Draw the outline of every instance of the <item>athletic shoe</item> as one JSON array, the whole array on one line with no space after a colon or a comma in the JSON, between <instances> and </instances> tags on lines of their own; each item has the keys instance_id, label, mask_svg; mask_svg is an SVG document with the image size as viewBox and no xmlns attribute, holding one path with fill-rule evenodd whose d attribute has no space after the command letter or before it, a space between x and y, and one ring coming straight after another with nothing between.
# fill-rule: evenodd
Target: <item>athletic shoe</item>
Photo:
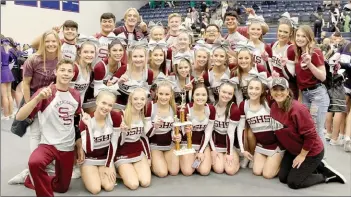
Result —
<instances>
[{"instance_id":1,"label":"athletic shoe","mask_svg":"<svg viewBox=\"0 0 351 197\"><path fill-rule=\"evenodd\" d=\"M342 146L343 144L344 143L340 140L335 140L331 139L329 143L330 145L335 146Z\"/></svg>"},{"instance_id":2,"label":"athletic shoe","mask_svg":"<svg viewBox=\"0 0 351 197\"><path fill-rule=\"evenodd\" d=\"M27 169L26 169L19 174L14 177L8 181L8 183L9 185L22 184L26 181L25 180L29 174L29 170Z\"/></svg>"},{"instance_id":3,"label":"athletic shoe","mask_svg":"<svg viewBox=\"0 0 351 197\"><path fill-rule=\"evenodd\" d=\"M330 141L331 139L332 134L330 133L326 133L325 136L326 141Z\"/></svg>"},{"instance_id":4,"label":"athletic shoe","mask_svg":"<svg viewBox=\"0 0 351 197\"><path fill-rule=\"evenodd\" d=\"M338 141L340 141L341 145L344 145L345 142L344 135L339 135L338 137Z\"/></svg>"},{"instance_id":5,"label":"athletic shoe","mask_svg":"<svg viewBox=\"0 0 351 197\"><path fill-rule=\"evenodd\" d=\"M344 184L347 182L345 178L337 171L330 166L329 166L325 160L322 160L321 162L324 168L322 174L324 175L326 183L337 182Z\"/></svg>"},{"instance_id":6,"label":"athletic shoe","mask_svg":"<svg viewBox=\"0 0 351 197\"><path fill-rule=\"evenodd\" d=\"M10 120L10 116L3 116L2 114L1 119L2 120Z\"/></svg>"},{"instance_id":7,"label":"athletic shoe","mask_svg":"<svg viewBox=\"0 0 351 197\"><path fill-rule=\"evenodd\" d=\"M241 169L242 168L246 168L249 162L249 158L248 160L245 156L240 162Z\"/></svg>"},{"instance_id":8,"label":"athletic shoe","mask_svg":"<svg viewBox=\"0 0 351 197\"><path fill-rule=\"evenodd\" d=\"M344 150L347 152L351 152L351 140L347 140L346 142L345 140L344 146Z\"/></svg>"},{"instance_id":9,"label":"athletic shoe","mask_svg":"<svg viewBox=\"0 0 351 197\"><path fill-rule=\"evenodd\" d=\"M72 175L72 177L70 178L75 179L79 179L81 176L80 168L79 167L75 165L73 168Z\"/></svg>"},{"instance_id":10,"label":"athletic shoe","mask_svg":"<svg viewBox=\"0 0 351 197\"><path fill-rule=\"evenodd\" d=\"M254 163L255 162L251 161L249 163L249 168L252 169L253 169Z\"/></svg>"}]
</instances>

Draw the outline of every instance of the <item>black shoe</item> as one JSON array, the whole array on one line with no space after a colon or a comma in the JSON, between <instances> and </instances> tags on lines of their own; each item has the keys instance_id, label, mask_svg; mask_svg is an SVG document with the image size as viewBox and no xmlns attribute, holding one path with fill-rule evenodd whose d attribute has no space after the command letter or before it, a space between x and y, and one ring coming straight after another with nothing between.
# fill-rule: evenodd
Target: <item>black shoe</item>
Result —
<instances>
[{"instance_id":1,"label":"black shoe","mask_svg":"<svg viewBox=\"0 0 351 197\"><path fill-rule=\"evenodd\" d=\"M337 171L327 164L325 160L320 161L322 162L320 166L324 168L321 172L322 172L325 178L325 182L327 183L336 182L344 184L347 182L345 178Z\"/></svg>"}]
</instances>

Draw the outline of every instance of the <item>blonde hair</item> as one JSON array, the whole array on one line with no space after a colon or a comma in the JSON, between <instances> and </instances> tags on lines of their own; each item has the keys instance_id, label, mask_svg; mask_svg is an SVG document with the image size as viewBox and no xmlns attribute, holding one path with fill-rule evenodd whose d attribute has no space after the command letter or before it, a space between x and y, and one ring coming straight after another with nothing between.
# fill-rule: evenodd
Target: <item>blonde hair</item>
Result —
<instances>
[{"instance_id":1,"label":"blonde hair","mask_svg":"<svg viewBox=\"0 0 351 197\"><path fill-rule=\"evenodd\" d=\"M117 98L116 95L111 92L107 90L103 90L99 92L96 98L96 102L100 100L102 98L106 96L109 96L113 98L113 103L115 103Z\"/></svg>"},{"instance_id":2,"label":"blonde hair","mask_svg":"<svg viewBox=\"0 0 351 197\"><path fill-rule=\"evenodd\" d=\"M177 112L176 109L177 111L175 100L174 92L170 83L166 81L163 81L161 82L157 85L156 94L156 102L158 99L157 95L158 93L158 89L161 87L166 87L170 88L171 92L171 97L169 103L169 104L175 114Z\"/></svg>"},{"instance_id":3,"label":"blonde hair","mask_svg":"<svg viewBox=\"0 0 351 197\"><path fill-rule=\"evenodd\" d=\"M195 55L194 60L195 58L195 63L197 62L196 59L197 61L197 56L198 52L202 51L206 53L207 57L207 62L206 62L204 70L207 71L209 68L210 57L211 59L210 54L210 53L203 48L200 48L195 51Z\"/></svg>"},{"instance_id":4,"label":"blonde hair","mask_svg":"<svg viewBox=\"0 0 351 197\"><path fill-rule=\"evenodd\" d=\"M305 52L309 54L312 54L315 48L316 48L316 44L314 40L315 40L313 31L312 30L308 25L303 25L299 27L296 32L300 30L301 31L305 34L305 38L307 39L306 50ZM299 59L302 54L302 48L296 45L295 50L295 60L297 63ZM295 41L296 39L296 35L294 39Z\"/></svg>"},{"instance_id":5,"label":"blonde hair","mask_svg":"<svg viewBox=\"0 0 351 197\"><path fill-rule=\"evenodd\" d=\"M139 23L140 21L140 15L137 9L135 8L129 8L125 11L124 16L124 20L126 20L127 16L130 11L132 11L136 12L138 20Z\"/></svg>"},{"instance_id":6,"label":"blonde hair","mask_svg":"<svg viewBox=\"0 0 351 197\"><path fill-rule=\"evenodd\" d=\"M265 26L259 22L251 22L253 23L249 24L248 29L248 31L250 31L250 27L253 25L257 24L260 25L261 29L261 33L262 32L260 37L259 38L260 41L263 41L263 36L267 31L268 33L269 27L267 30L266 26ZM250 34L249 35L249 39L251 39Z\"/></svg>"},{"instance_id":7,"label":"blonde hair","mask_svg":"<svg viewBox=\"0 0 351 197\"><path fill-rule=\"evenodd\" d=\"M133 118L132 109L133 109L132 102L133 97L136 92L143 92L145 95L145 99L147 99L147 96L145 90L141 88L137 88L131 93L130 93L128 98L128 102L125 109L124 114L124 121L126 125L130 128L132 123ZM140 116L145 126L145 106L140 112Z\"/></svg>"},{"instance_id":8,"label":"blonde hair","mask_svg":"<svg viewBox=\"0 0 351 197\"><path fill-rule=\"evenodd\" d=\"M179 17L181 20L181 15L177 13L172 13L170 15L169 13L168 19L168 23L172 18Z\"/></svg>"},{"instance_id":9,"label":"blonde hair","mask_svg":"<svg viewBox=\"0 0 351 197\"><path fill-rule=\"evenodd\" d=\"M53 34L55 38L57 43L58 43L57 48L57 50L56 55L59 61L62 57L61 52L61 42L59 37L55 30L49 30L42 34L41 38L40 39L40 43L37 52L35 53L37 56L41 56L42 60L43 59L44 70L46 73L46 57L47 55L45 43L45 39L46 39L48 35Z\"/></svg>"},{"instance_id":10,"label":"blonde hair","mask_svg":"<svg viewBox=\"0 0 351 197\"><path fill-rule=\"evenodd\" d=\"M148 54L146 48L142 46L139 46L135 48L131 51L129 51L128 55L128 59L127 72L130 72L132 69L133 71L134 65L132 61L132 55L135 50L139 49L143 49L145 57L145 62L144 71L148 69L147 66L148 61L146 60L148 59L147 56Z\"/></svg>"}]
</instances>

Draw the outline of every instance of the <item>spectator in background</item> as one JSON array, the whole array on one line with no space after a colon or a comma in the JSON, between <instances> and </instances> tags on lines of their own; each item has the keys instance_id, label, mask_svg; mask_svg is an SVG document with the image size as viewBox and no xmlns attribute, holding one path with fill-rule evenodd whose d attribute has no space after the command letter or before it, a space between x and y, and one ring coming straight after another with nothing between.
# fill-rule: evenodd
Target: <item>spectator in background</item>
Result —
<instances>
[{"instance_id":1,"label":"spectator in background","mask_svg":"<svg viewBox=\"0 0 351 197\"><path fill-rule=\"evenodd\" d=\"M192 7L191 15L193 23L193 24L197 24L199 21L199 15L198 11L194 8L196 7Z\"/></svg>"},{"instance_id":2,"label":"spectator in background","mask_svg":"<svg viewBox=\"0 0 351 197\"><path fill-rule=\"evenodd\" d=\"M184 20L183 24L187 29L191 29L191 28L193 24L192 18L191 17L191 13L187 13L187 15L185 19Z\"/></svg>"},{"instance_id":3,"label":"spectator in background","mask_svg":"<svg viewBox=\"0 0 351 197\"><path fill-rule=\"evenodd\" d=\"M221 2L222 6L222 11L221 9L222 13L221 15L222 19L223 19L227 10L228 6L228 2L227 1L223 1Z\"/></svg>"},{"instance_id":4,"label":"spectator in background","mask_svg":"<svg viewBox=\"0 0 351 197\"><path fill-rule=\"evenodd\" d=\"M202 2L201 7L201 12L206 12L207 7L206 2Z\"/></svg>"},{"instance_id":5,"label":"spectator in background","mask_svg":"<svg viewBox=\"0 0 351 197\"><path fill-rule=\"evenodd\" d=\"M317 8L317 11L313 13L314 21L314 34L320 44L321 35L321 31L324 23L323 16L323 12L321 7L319 5Z\"/></svg>"},{"instance_id":6,"label":"spectator in background","mask_svg":"<svg viewBox=\"0 0 351 197\"><path fill-rule=\"evenodd\" d=\"M217 15L217 19L214 21L214 25L215 24L221 29L222 29L223 23L223 21L220 15Z\"/></svg>"},{"instance_id":7,"label":"spectator in background","mask_svg":"<svg viewBox=\"0 0 351 197\"><path fill-rule=\"evenodd\" d=\"M174 2L175 1L166 1L170 8L171 8L175 7Z\"/></svg>"}]
</instances>

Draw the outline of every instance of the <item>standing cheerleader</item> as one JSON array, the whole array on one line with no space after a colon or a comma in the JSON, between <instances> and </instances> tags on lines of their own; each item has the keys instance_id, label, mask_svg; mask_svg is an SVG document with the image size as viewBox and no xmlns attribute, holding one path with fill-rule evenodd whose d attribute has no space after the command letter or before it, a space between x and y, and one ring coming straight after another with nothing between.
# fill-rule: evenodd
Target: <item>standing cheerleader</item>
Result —
<instances>
[{"instance_id":1,"label":"standing cheerleader","mask_svg":"<svg viewBox=\"0 0 351 197\"><path fill-rule=\"evenodd\" d=\"M192 39L193 39L189 32L185 30L181 30L175 42L175 46L170 48L172 49L168 51L171 52L172 61L173 65L175 64L174 62L178 55L179 56L188 56L191 63L192 65L194 61L194 52L195 51L191 50L192 44ZM172 71L176 70L174 69L176 68L172 67Z\"/></svg>"},{"instance_id":2,"label":"standing cheerleader","mask_svg":"<svg viewBox=\"0 0 351 197\"><path fill-rule=\"evenodd\" d=\"M104 89L109 89L117 94L116 79L117 81L117 72L120 68L124 66L121 61L125 50L124 47L125 43L123 39L114 38L108 46L108 57L103 59L94 66L94 86L93 84L94 90L93 89L94 95L89 94L89 99L94 100L93 98L97 96L100 91ZM122 107L119 107L116 102L114 105L114 109L122 109Z\"/></svg>"},{"instance_id":3,"label":"standing cheerleader","mask_svg":"<svg viewBox=\"0 0 351 197\"><path fill-rule=\"evenodd\" d=\"M175 66L175 74L174 72L170 78L171 80L175 82L176 86L174 90L175 96L175 100L178 107L181 104L183 96L184 96L186 104L187 103L189 103L191 99L191 91L193 88L193 78L190 74L191 64L189 58L190 57L184 56L185 57L179 56L177 56L174 62Z\"/></svg>"},{"instance_id":4,"label":"standing cheerleader","mask_svg":"<svg viewBox=\"0 0 351 197\"><path fill-rule=\"evenodd\" d=\"M221 84L221 80L224 79L229 79L230 77L230 71L228 65L228 57L227 52L229 49L229 42L227 41L221 41L217 40L213 45L212 57L211 62L213 63L213 67L205 73L203 77L205 85L209 88L209 98L211 103L215 103L218 99L218 90Z\"/></svg>"},{"instance_id":5,"label":"standing cheerleader","mask_svg":"<svg viewBox=\"0 0 351 197\"><path fill-rule=\"evenodd\" d=\"M163 41L156 42L154 41L150 41L148 45L149 53L149 68L153 73L153 80L158 79L156 78L161 77L169 74L169 71L166 65L166 59L167 43Z\"/></svg>"},{"instance_id":6,"label":"standing cheerleader","mask_svg":"<svg viewBox=\"0 0 351 197\"><path fill-rule=\"evenodd\" d=\"M85 160L81 167L82 180L87 190L93 194L98 194L102 188L106 191L113 191L116 181L116 173L113 159L116 152L118 139L120 135L120 126L122 119L120 113L112 111L116 98L114 94L108 91L101 91L97 97L96 102L96 110L91 118L89 114L84 113L80 122L79 127L81 133L82 143L82 147L85 153ZM112 155L108 160L108 155Z\"/></svg>"},{"instance_id":7,"label":"standing cheerleader","mask_svg":"<svg viewBox=\"0 0 351 197\"><path fill-rule=\"evenodd\" d=\"M91 83L92 73L92 64L96 57L96 48L98 44L98 42L94 37L90 38L87 38L81 35L80 36L77 42L79 47L75 64L74 70L75 74L73 78L71 83L71 87L73 87L80 92L82 104L82 108L85 109L89 107L87 103L83 103L84 99L85 99L85 95Z\"/></svg>"},{"instance_id":8,"label":"standing cheerleader","mask_svg":"<svg viewBox=\"0 0 351 197\"><path fill-rule=\"evenodd\" d=\"M13 75L9 67L9 65L12 61L13 58L10 55L9 51L11 47L10 45L10 41L8 39L4 38L5 39L1 39L1 95L2 105L4 110L4 114L2 115L1 119L8 120L14 115L13 112L13 100L11 92L11 84L14 79Z\"/></svg>"},{"instance_id":9,"label":"standing cheerleader","mask_svg":"<svg viewBox=\"0 0 351 197\"><path fill-rule=\"evenodd\" d=\"M264 66L269 73L271 73L271 69L269 65L269 60L272 56L272 50L270 46L266 44L262 41L263 37L263 35L269 30L264 27L268 27L264 20L265 19L261 16L254 16L250 15L248 19L249 21L248 32L249 36L249 40L248 42L255 46L255 49L253 53L256 65L257 64L259 64Z\"/></svg>"},{"instance_id":10,"label":"standing cheerleader","mask_svg":"<svg viewBox=\"0 0 351 197\"><path fill-rule=\"evenodd\" d=\"M115 161L115 165L117 168L118 172L122 179L125 186L132 190L136 190L139 186L148 187L151 182L151 172L150 167L151 163L150 156L149 143L146 136L147 131L152 128L150 116L145 117L145 106L147 99L147 93L145 89L141 88L137 88L133 90L130 89L131 92L128 98L128 102L125 110L123 113L124 119L121 126L122 132L118 143Z\"/></svg>"},{"instance_id":11,"label":"standing cheerleader","mask_svg":"<svg viewBox=\"0 0 351 197\"><path fill-rule=\"evenodd\" d=\"M154 23L153 21L150 21L148 25L149 30L150 29L149 39L150 43L152 41L158 42L162 40L164 40L165 36L165 30L161 22ZM167 43L166 44L167 46Z\"/></svg>"},{"instance_id":12,"label":"standing cheerleader","mask_svg":"<svg viewBox=\"0 0 351 197\"><path fill-rule=\"evenodd\" d=\"M215 106L216 112L216 117L214 123L214 128L211 140L211 145L214 145L215 147L211 146L212 150L212 167L215 173L221 173L225 172L229 175L233 175L237 173L239 169L239 156L233 148L236 131L237 126L240 118L240 113L238 108L234 101L234 87L236 86L236 82L230 80L222 80L224 81L219 89L219 97L218 101Z\"/></svg>"},{"instance_id":13,"label":"standing cheerleader","mask_svg":"<svg viewBox=\"0 0 351 197\"><path fill-rule=\"evenodd\" d=\"M214 123L216 114L216 110L211 104L207 104L208 98L208 91L204 84L200 83L195 86L193 93L193 103L186 104L185 113L188 121L192 122L192 126L191 130L188 128L185 129L186 133L191 132L191 137L193 148L198 152L194 154L189 154L180 156L180 168L182 172L186 177L192 175L195 170L192 166L194 162L196 163L200 163L196 170L202 175L208 175L211 170L211 152L208 146L212 133L214 127ZM187 138L188 134L183 133L182 145L187 145Z\"/></svg>"},{"instance_id":14,"label":"standing cheerleader","mask_svg":"<svg viewBox=\"0 0 351 197\"><path fill-rule=\"evenodd\" d=\"M295 38L296 46L295 53L296 57L295 72L296 72L297 84L299 89L302 93L302 103L304 103L310 111L312 117L315 122L317 131L323 142L325 145L326 141L324 135L324 126L329 105L330 101L325 85L322 83L326 78L326 72L323 55L320 49L316 47L314 39L313 30L308 26L304 25L299 27L296 33L296 40Z\"/></svg>"},{"instance_id":15,"label":"standing cheerleader","mask_svg":"<svg viewBox=\"0 0 351 197\"><path fill-rule=\"evenodd\" d=\"M238 136L239 144L241 151L246 158L252 161L254 161L253 166L253 173L258 176L263 176L264 178L271 179L275 177L279 172L281 160L283 155L271 125L270 109L266 100L266 86L267 82L262 77L262 81L258 78L254 77L249 81L248 86L248 91L249 99L245 100L240 104L239 109L241 115L240 120L238 127ZM244 150L242 139L245 122L248 124L255 136L257 143L255 150L254 157L249 152Z\"/></svg>"},{"instance_id":16,"label":"standing cheerleader","mask_svg":"<svg viewBox=\"0 0 351 197\"><path fill-rule=\"evenodd\" d=\"M174 118L177 114L173 90L173 85L169 82L165 80L158 80L157 84L156 97L156 102L152 102L148 103L147 108L148 111L147 114L151 114L151 120L155 127L146 134L149 138L151 150L152 162L152 170L155 175L159 177L165 177L168 173L173 176L179 174L179 159L174 153L174 145L172 141L173 128Z\"/></svg>"},{"instance_id":17,"label":"standing cheerleader","mask_svg":"<svg viewBox=\"0 0 351 197\"><path fill-rule=\"evenodd\" d=\"M120 109L124 109L128 101L129 89L133 88L133 86L142 86L144 87L152 85L153 79L153 75L152 71L147 68L147 52L146 48L147 44L147 40L146 39L136 42L132 42L129 46L129 56L128 54L129 59L128 66L122 68L117 71L116 75L118 79L119 92L121 95L117 99L117 104Z\"/></svg>"},{"instance_id":18,"label":"standing cheerleader","mask_svg":"<svg viewBox=\"0 0 351 197\"><path fill-rule=\"evenodd\" d=\"M201 40L200 40L198 41L197 41L195 47L194 45L195 57L194 64L192 67L191 75L195 78L195 83L199 83L198 82L202 83L204 82L203 77L204 73L208 71L210 67L210 54L212 46L213 45L206 44L205 41Z\"/></svg>"},{"instance_id":19,"label":"standing cheerleader","mask_svg":"<svg viewBox=\"0 0 351 197\"><path fill-rule=\"evenodd\" d=\"M290 42L294 39L295 31L297 27L297 20L295 20L295 17L290 17L289 13L284 13L281 19L279 19L279 23L277 33L277 41L271 45L272 51L272 56L271 60L269 64L271 66L272 74L276 72L280 77L286 78L289 82L289 87L293 92L295 100L299 98L299 92L297 86L295 74L295 54L294 50L295 46Z\"/></svg>"}]
</instances>

